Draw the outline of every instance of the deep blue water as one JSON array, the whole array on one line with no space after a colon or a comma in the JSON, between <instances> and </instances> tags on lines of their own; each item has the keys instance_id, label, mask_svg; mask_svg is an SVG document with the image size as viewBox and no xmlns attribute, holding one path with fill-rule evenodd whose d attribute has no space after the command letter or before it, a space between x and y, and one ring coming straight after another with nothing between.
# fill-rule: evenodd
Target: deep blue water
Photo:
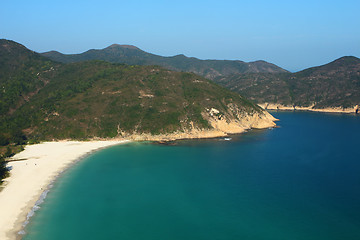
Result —
<instances>
[{"instance_id":1,"label":"deep blue water","mask_svg":"<svg viewBox=\"0 0 360 240\"><path fill-rule=\"evenodd\" d=\"M177 141L173 146L168 146L145 143L135 143L112 147L95 153L78 163L57 180L41 208L32 219L26 230L28 234L23 238L27 240L119 239L132 240L152 239L161 240L193 239L298 240L356 240L360 239L360 116L297 112L272 112L274 116L280 119L279 127L272 130L253 130L245 134L232 137L232 142L219 139L192 141Z\"/></svg>"}]
</instances>

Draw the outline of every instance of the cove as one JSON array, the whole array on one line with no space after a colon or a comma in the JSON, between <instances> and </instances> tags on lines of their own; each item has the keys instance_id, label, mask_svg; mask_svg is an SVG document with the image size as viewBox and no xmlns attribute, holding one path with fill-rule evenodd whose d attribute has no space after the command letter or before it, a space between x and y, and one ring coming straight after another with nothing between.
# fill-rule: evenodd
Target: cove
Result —
<instances>
[{"instance_id":1,"label":"cove","mask_svg":"<svg viewBox=\"0 0 360 240\"><path fill-rule=\"evenodd\" d=\"M112 147L95 153L79 162L65 173L55 182L43 204L27 226L23 240L98 239L227 239L263 240L298 239L315 240L360 239L360 166L359 149L360 117L351 115L298 112L272 112L275 117L282 120L278 123L279 127L271 130L252 130L247 133L232 137L232 141L226 141L222 138L205 140L176 141L174 145L162 145L147 143L135 143Z\"/></svg>"}]
</instances>

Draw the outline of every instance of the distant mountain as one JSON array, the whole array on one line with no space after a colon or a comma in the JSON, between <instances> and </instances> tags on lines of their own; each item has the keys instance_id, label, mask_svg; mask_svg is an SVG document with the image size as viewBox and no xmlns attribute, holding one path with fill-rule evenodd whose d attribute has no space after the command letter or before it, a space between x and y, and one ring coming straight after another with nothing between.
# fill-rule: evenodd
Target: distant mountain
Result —
<instances>
[{"instance_id":1,"label":"distant mountain","mask_svg":"<svg viewBox=\"0 0 360 240\"><path fill-rule=\"evenodd\" d=\"M217 77L214 81L232 90L237 92L258 103L272 103L285 105L308 106L313 106L314 108L337 107L351 107L360 104L360 59L352 56L346 56L319 67L314 67L295 73L280 73L276 74L262 73L236 74L223 77Z\"/></svg>"},{"instance_id":2,"label":"distant mountain","mask_svg":"<svg viewBox=\"0 0 360 240\"><path fill-rule=\"evenodd\" d=\"M204 131L216 131L223 134L253 127L271 126L273 118L265 111L245 98L193 73L175 72L156 66L132 66L124 64L115 64L97 60L64 64L54 62L36 53L13 41L1 40L0 45L1 60L0 79L2 111L0 115L0 138L14 142L11 138L15 136L22 138L24 133L29 139L45 140L58 139L77 139L119 137L147 134L152 135L175 133L190 137L197 133ZM126 46L130 50L135 50L132 46Z\"/></svg>"},{"instance_id":3,"label":"distant mountain","mask_svg":"<svg viewBox=\"0 0 360 240\"><path fill-rule=\"evenodd\" d=\"M215 77L229 75L229 74L270 72L272 73L287 72L287 71L273 64L263 61L250 62L223 60L202 60L192 57L190 58L183 55L178 55L171 57L164 57L145 52L134 46L126 45L120 45L114 44L104 49L98 50L89 50L80 54L64 54L54 51L42 53L42 55L58 62L67 63L91 60L101 60L116 63L123 63L131 65L158 65L174 71L192 72L210 79L214 79Z\"/></svg>"}]
</instances>

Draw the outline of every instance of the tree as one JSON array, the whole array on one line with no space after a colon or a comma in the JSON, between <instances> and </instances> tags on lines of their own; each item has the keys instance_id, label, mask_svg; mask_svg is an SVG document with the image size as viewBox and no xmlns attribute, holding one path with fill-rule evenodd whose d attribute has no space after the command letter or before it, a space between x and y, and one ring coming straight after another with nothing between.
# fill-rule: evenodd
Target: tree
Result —
<instances>
[{"instance_id":1,"label":"tree","mask_svg":"<svg viewBox=\"0 0 360 240\"><path fill-rule=\"evenodd\" d=\"M0 184L2 181L2 179L6 178L8 175L8 169L6 168L6 164L5 160L3 156L0 156Z\"/></svg>"},{"instance_id":2,"label":"tree","mask_svg":"<svg viewBox=\"0 0 360 240\"><path fill-rule=\"evenodd\" d=\"M12 134L12 140L11 138L12 142L13 142L17 145L22 145L26 144L27 137L26 137L20 129L16 129Z\"/></svg>"},{"instance_id":3,"label":"tree","mask_svg":"<svg viewBox=\"0 0 360 240\"><path fill-rule=\"evenodd\" d=\"M0 146L5 146L9 144L9 139L7 137L0 133Z\"/></svg>"}]
</instances>

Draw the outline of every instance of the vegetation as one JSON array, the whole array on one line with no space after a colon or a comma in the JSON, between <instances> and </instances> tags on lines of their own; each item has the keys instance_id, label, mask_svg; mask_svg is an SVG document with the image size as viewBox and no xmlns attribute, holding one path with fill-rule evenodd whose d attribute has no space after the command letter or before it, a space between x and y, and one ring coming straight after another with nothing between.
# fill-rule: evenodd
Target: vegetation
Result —
<instances>
[{"instance_id":1,"label":"vegetation","mask_svg":"<svg viewBox=\"0 0 360 240\"><path fill-rule=\"evenodd\" d=\"M59 62L67 63L91 60L101 60L114 63L123 63L131 65L158 65L172 70L196 73L207 78L212 79L218 76L223 76L231 74L242 73L274 72L287 72L287 71L273 64L263 61L259 61L247 63L240 61L218 60L200 60L196 58L190 58L183 55L178 55L171 57L163 57L145 52L133 46L123 45L117 45L115 44L101 50L90 50L81 54L72 54L66 55L55 51L44 53L42 55Z\"/></svg>"},{"instance_id":2,"label":"vegetation","mask_svg":"<svg viewBox=\"0 0 360 240\"><path fill-rule=\"evenodd\" d=\"M89 61L66 64L55 63L39 55L12 41L2 40L0 47L4 57L9 60L4 61L1 83L8 90L18 72L24 72L23 77L16 78L19 86L27 79L33 79L34 87L29 90L19 90L13 100L7 104L9 110L2 112L0 123L0 145L20 146L28 141L74 138L83 139L98 137L112 137L135 133L147 133L156 134L187 130L193 125L198 128L210 128L209 123L203 118L202 114L206 109L215 108L224 113L228 112L228 103L234 103L246 112L261 111L258 107L237 94L229 91L203 78L192 73L176 72L155 66L131 66L123 64L115 64L102 61ZM26 65L20 60L25 59Z\"/></svg>"},{"instance_id":3,"label":"vegetation","mask_svg":"<svg viewBox=\"0 0 360 240\"><path fill-rule=\"evenodd\" d=\"M20 129L15 126L12 122L7 120L34 95L44 87L49 81L58 64L34 52L29 50L24 46L12 41L0 39L0 131L0 149L9 144L16 145L21 145L26 142L26 138Z\"/></svg>"},{"instance_id":4,"label":"vegetation","mask_svg":"<svg viewBox=\"0 0 360 240\"><path fill-rule=\"evenodd\" d=\"M276 73L278 74L262 73L236 74L224 77L218 77L214 81L258 103L275 103L287 105L306 106L314 105L315 108L336 107L351 107L360 104L360 59L353 57L343 57L325 65L308 69L295 73Z\"/></svg>"},{"instance_id":5,"label":"vegetation","mask_svg":"<svg viewBox=\"0 0 360 240\"><path fill-rule=\"evenodd\" d=\"M17 148L15 148L8 146L6 148L4 147L0 147L0 186L2 182L2 178L3 179L9 176L8 168L6 166L6 158L8 158L14 155L14 152L18 152L19 149Z\"/></svg>"},{"instance_id":6,"label":"vegetation","mask_svg":"<svg viewBox=\"0 0 360 240\"><path fill-rule=\"evenodd\" d=\"M229 91L209 81L194 74L175 72L153 66L129 66L96 61L91 61L64 65L59 68L56 76L29 102L17 110L9 119L15 124L17 129L24 129L30 139L54 139L75 138L80 139L96 137L114 137L124 133L146 133L157 134L177 131L190 127L190 121L200 128L209 128L208 122L203 119L201 112L208 108L214 107L226 113L228 103L233 102L250 112L257 109L254 105L235 93Z\"/></svg>"},{"instance_id":7,"label":"vegetation","mask_svg":"<svg viewBox=\"0 0 360 240\"><path fill-rule=\"evenodd\" d=\"M2 179L6 178L8 175L8 171L6 167L6 163L3 156L0 156L0 184L2 183Z\"/></svg>"},{"instance_id":8,"label":"vegetation","mask_svg":"<svg viewBox=\"0 0 360 240\"><path fill-rule=\"evenodd\" d=\"M46 72L51 71L56 65L51 61L34 52L30 51L23 46L12 41L0 39L0 44L0 116L10 114L17 108L27 101L30 96L34 94L46 84L47 78L43 76Z\"/></svg>"}]
</instances>

